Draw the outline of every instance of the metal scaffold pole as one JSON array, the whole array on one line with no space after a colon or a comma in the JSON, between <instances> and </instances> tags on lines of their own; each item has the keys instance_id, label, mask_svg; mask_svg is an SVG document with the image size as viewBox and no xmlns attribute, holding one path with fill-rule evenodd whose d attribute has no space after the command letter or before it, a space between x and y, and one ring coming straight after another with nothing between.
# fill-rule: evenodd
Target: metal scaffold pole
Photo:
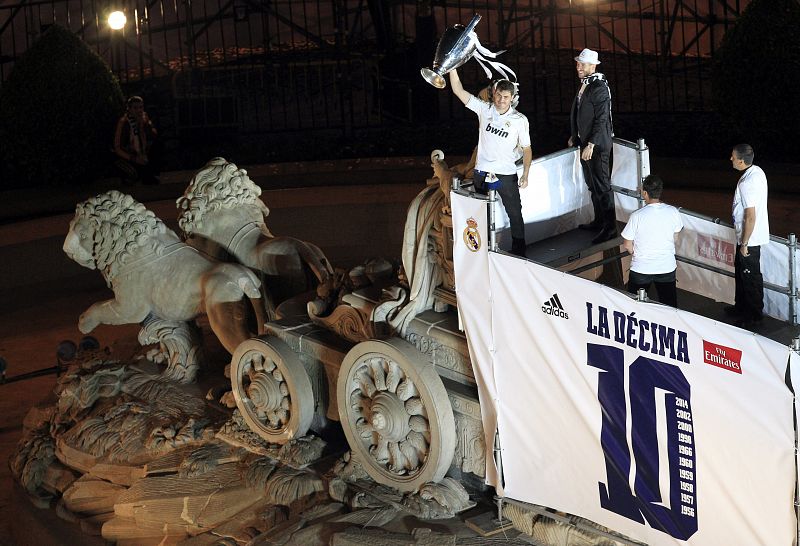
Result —
<instances>
[{"instance_id":1,"label":"metal scaffold pole","mask_svg":"<svg viewBox=\"0 0 800 546\"><path fill-rule=\"evenodd\" d=\"M789 274L788 278L789 290L789 315L793 325L798 325L798 284L797 273L798 269L796 261L797 259L797 239L794 233L788 234L789 266Z\"/></svg>"},{"instance_id":2,"label":"metal scaffold pole","mask_svg":"<svg viewBox=\"0 0 800 546\"><path fill-rule=\"evenodd\" d=\"M648 149L643 138L637 140L636 156L638 179L637 184L637 188L640 188L644 179L649 173L649 162L645 163L643 156L644 152ZM639 191L638 202L640 209L645 205L641 195L641 191Z\"/></svg>"},{"instance_id":3,"label":"metal scaffold pole","mask_svg":"<svg viewBox=\"0 0 800 546\"><path fill-rule=\"evenodd\" d=\"M493 455L498 474L498 479L499 483L503 484L503 474L499 431L495 430L493 450ZM495 500L497 508L497 523L502 525L503 519L503 509L504 499L499 495L495 495Z\"/></svg>"},{"instance_id":4,"label":"metal scaffold pole","mask_svg":"<svg viewBox=\"0 0 800 546\"><path fill-rule=\"evenodd\" d=\"M497 198L496 190L490 188L488 195L488 217L489 227L488 225L489 233L489 251L497 251L497 245L495 227L495 205Z\"/></svg>"},{"instance_id":5,"label":"metal scaffold pole","mask_svg":"<svg viewBox=\"0 0 800 546\"><path fill-rule=\"evenodd\" d=\"M798 503L798 488L800 488L800 478L797 473L797 465L795 465L795 486L794 505L796 517L796 540L795 544L800 544L800 503ZM795 353L800 354L800 337L794 337L789 348ZM794 432L795 452L795 460L798 456L798 424L795 420ZM797 399L796 394L793 397L793 410L796 415L796 409ZM794 234L790 234L790 242L794 239ZM793 284L792 280L794 272L790 276L790 284ZM790 265L794 266L793 260ZM790 253L792 248L790 243Z\"/></svg>"}]
</instances>

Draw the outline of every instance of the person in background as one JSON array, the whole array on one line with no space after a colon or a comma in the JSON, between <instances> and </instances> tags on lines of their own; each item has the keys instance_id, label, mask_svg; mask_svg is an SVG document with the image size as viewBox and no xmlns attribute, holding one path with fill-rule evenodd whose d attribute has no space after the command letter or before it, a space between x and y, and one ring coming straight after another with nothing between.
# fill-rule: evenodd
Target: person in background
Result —
<instances>
[{"instance_id":1,"label":"person in background","mask_svg":"<svg viewBox=\"0 0 800 546\"><path fill-rule=\"evenodd\" d=\"M519 189L527 187L532 155L528 119L512 106L516 94L516 84L506 79L501 79L493 84L490 102L482 100L463 89L457 70L451 70L450 75L450 82L454 93L466 107L476 113L479 118L479 137L474 177L474 183L477 190L482 193L496 188L501 198L510 222L512 241L511 253L524 257L526 248L525 229ZM523 171L522 176L518 179L516 162L518 149L522 149Z\"/></svg>"},{"instance_id":2,"label":"person in background","mask_svg":"<svg viewBox=\"0 0 800 546\"><path fill-rule=\"evenodd\" d=\"M725 312L738 318L736 324L750 330L754 329L763 317L763 279L760 268L760 260L761 248L769 243L770 235L767 205L768 193L768 185L766 175L761 168L753 164L754 150L749 144L738 144L733 148L730 159L734 169L742 173L735 188L732 211L736 242L736 251L734 260L735 278L735 305L726 307Z\"/></svg>"},{"instance_id":3,"label":"person in background","mask_svg":"<svg viewBox=\"0 0 800 546\"><path fill-rule=\"evenodd\" d=\"M113 150L117 158L115 165L120 173L124 183L134 183L140 181L146 184L156 184L158 171L151 156L157 135L156 130L144 109L144 100L139 96L131 96L127 101L127 108L125 113L117 122L114 138Z\"/></svg>"},{"instance_id":4,"label":"person in background","mask_svg":"<svg viewBox=\"0 0 800 546\"><path fill-rule=\"evenodd\" d=\"M591 242L595 244L612 239L617 236L617 227L613 192L610 177L610 163L613 133L611 111L611 94L609 86L603 74L595 71L600 63L597 52L589 49L583 49L575 59L577 72L581 85L572 105L570 119L571 135L568 140L568 146L578 146L580 150L580 159L585 181L590 192L595 218L588 224L582 224L578 228L599 231Z\"/></svg>"},{"instance_id":5,"label":"person in background","mask_svg":"<svg viewBox=\"0 0 800 546\"><path fill-rule=\"evenodd\" d=\"M622 232L624 250L632 254L627 290L635 295L639 289L648 290L651 284L655 285L659 302L677 308L675 243L679 232L684 228L678 208L662 202L663 182L660 177L650 174L643 180L641 194L646 206L633 212Z\"/></svg>"}]
</instances>

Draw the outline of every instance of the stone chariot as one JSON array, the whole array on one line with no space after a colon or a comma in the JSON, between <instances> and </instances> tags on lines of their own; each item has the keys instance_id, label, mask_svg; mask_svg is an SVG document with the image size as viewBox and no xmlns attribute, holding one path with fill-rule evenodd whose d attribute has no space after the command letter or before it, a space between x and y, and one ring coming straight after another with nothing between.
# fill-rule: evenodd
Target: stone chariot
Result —
<instances>
[{"instance_id":1,"label":"stone chariot","mask_svg":"<svg viewBox=\"0 0 800 546\"><path fill-rule=\"evenodd\" d=\"M464 472L483 478L485 449L477 393L464 334L458 330L455 303L449 187L455 171L448 168L440 151L431 155L435 176L411 203L406 222L400 280L389 277L379 263L367 264L366 271L334 272L318 248L295 240L290 245L300 257L291 273L302 280L304 267L308 278L319 282L315 292L285 295L283 301L274 301L261 335L240 343L233 353L230 368L231 388L237 407L248 427L268 442L279 445L338 421L342 426L355 460L376 482L404 491L415 491L428 482L437 482L449 473L460 477ZM264 225L265 206L258 198L260 191L243 170L219 158L210 161L194 178L178 203L182 211L179 222L190 245L199 240L197 224L203 223L202 245L265 274L265 246L278 245ZM239 200L218 197L228 189L232 187Z\"/></svg>"},{"instance_id":2,"label":"stone chariot","mask_svg":"<svg viewBox=\"0 0 800 546\"><path fill-rule=\"evenodd\" d=\"M217 157L196 174L178 203L182 240L133 197L112 191L79 204L64 245L65 252L82 266L100 270L116 297L93 305L80 318L79 328L87 333L99 324L142 323L141 344L158 343L167 365L165 379L193 382L201 359L194 318L202 313L232 358L228 369L233 399L246 426L268 443L283 445L339 421L351 449L350 467L361 468L377 482L404 492L418 491L427 483L471 473L480 488L485 471L485 445L478 398L464 334L458 330L452 255L452 225L449 206L450 183L457 170L449 168L438 150L431 157L435 175L411 203L406 220L400 272L386 261L374 260L349 272L334 270L319 248L301 240L271 235L264 220L269 212L247 172Z\"/></svg>"}]
</instances>

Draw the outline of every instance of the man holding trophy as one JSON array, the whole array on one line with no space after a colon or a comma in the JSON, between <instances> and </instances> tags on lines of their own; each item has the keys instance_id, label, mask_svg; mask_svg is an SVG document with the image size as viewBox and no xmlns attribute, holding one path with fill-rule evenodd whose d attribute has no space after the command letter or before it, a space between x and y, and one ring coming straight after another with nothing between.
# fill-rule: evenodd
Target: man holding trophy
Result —
<instances>
[{"instance_id":1,"label":"man holding trophy","mask_svg":"<svg viewBox=\"0 0 800 546\"><path fill-rule=\"evenodd\" d=\"M450 81L454 94L479 117L479 137L473 182L477 191L484 194L493 189L499 193L510 222L512 237L512 253L524 257L526 249L524 223L519 189L527 186L532 155L528 119L514 108L518 86L507 78L515 73L507 66L494 60L501 52L494 53L482 46L474 30L482 16L475 14L467 26L455 25L446 30L439 42L432 67L420 69L422 77L432 85L440 89L446 87L445 74L450 74ZM505 77L496 81L491 85L488 102L477 98L463 88L456 69L470 59L474 58L482 67L487 77L491 77L490 66ZM523 168L522 178L518 178L516 162L519 156L518 150L522 150Z\"/></svg>"},{"instance_id":2,"label":"man holding trophy","mask_svg":"<svg viewBox=\"0 0 800 546\"><path fill-rule=\"evenodd\" d=\"M527 187L532 155L528 119L511 105L516 95L516 85L508 79L501 79L492 84L488 103L465 91L455 68L449 72L451 86L454 93L467 107L479 116L479 137L475 170L473 181L477 192L486 193L491 189L496 189L501 198L510 222L512 244L511 253L524 257L526 247L524 225L519 188ZM522 176L518 179L516 162L518 148L522 150L523 168Z\"/></svg>"}]
</instances>

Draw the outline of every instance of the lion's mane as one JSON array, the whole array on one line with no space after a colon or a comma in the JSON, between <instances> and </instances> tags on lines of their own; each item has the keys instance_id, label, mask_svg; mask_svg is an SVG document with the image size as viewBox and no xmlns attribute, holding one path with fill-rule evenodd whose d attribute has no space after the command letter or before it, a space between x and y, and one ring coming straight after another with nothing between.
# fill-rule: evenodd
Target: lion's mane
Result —
<instances>
[{"instance_id":1,"label":"lion's mane","mask_svg":"<svg viewBox=\"0 0 800 546\"><path fill-rule=\"evenodd\" d=\"M138 249L149 246L152 251L159 253L164 246L155 236L167 231L167 227L150 210L130 196L114 189L80 203L76 207L75 220L92 226L93 230L92 255L96 266L102 273L109 285L120 270L131 258Z\"/></svg>"},{"instance_id":2,"label":"lion's mane","mask_svg":"<svg viewBox=\"0 0 800 546\"><path fill-rule=\"evenodd\" d=\"M183 195L176 201L180 211L178 223L182 231L188 235L202 227L203 216L207 213L222 209L227 209L249 205L255 205L261 210L263 218L269 214L269 210L260 198L261 190L247 175L247 171L239 168L233 163L227 161L223 158L218 157L211 160L193 177Z\"/></svg>"}]
</instances>

